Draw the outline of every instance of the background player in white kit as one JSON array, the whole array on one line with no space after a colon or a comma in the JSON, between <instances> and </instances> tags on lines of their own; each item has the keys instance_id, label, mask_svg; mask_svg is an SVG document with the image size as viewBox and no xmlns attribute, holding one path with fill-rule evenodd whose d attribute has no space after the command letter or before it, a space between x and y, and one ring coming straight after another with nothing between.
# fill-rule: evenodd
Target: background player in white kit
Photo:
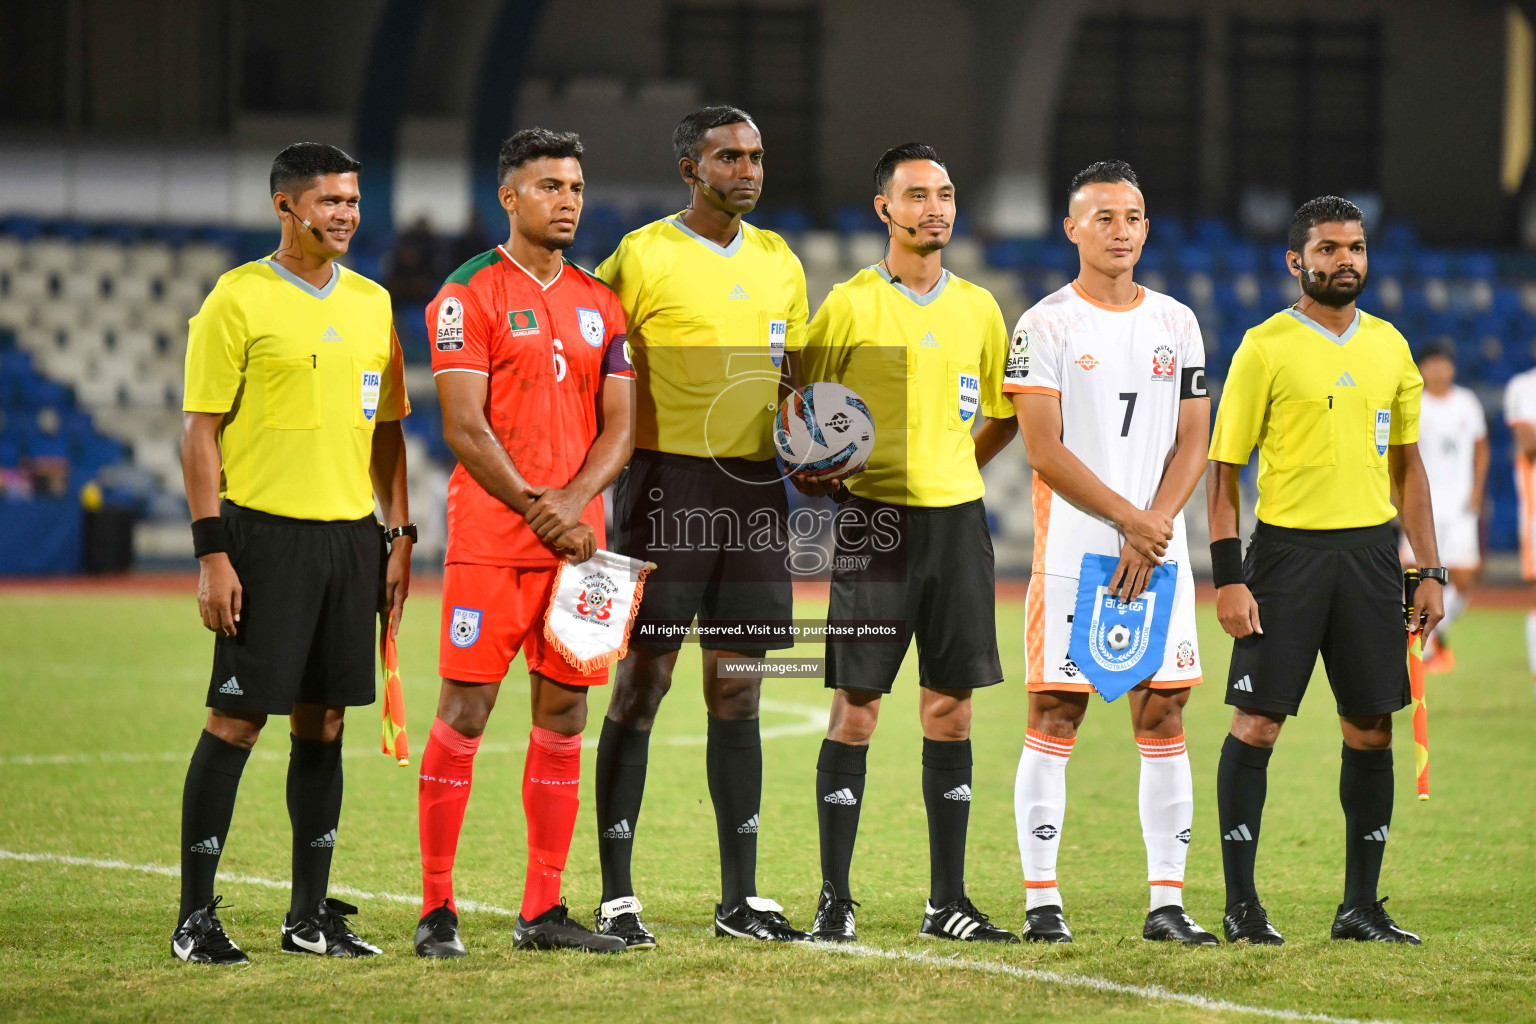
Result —
<instances>
[{"instance_id":1,"label":"background player in white kit","mask_svg":"<svg viewBox=\"0 0 1536 1024\"><path fill-rule=\"evenodd\" d=\"M1514 436L1516 446L1515 461L1516 488L1519 499L1519 530L1522 572L1525 580L1536 580L1536 468L1536 404L1536 368L1511 377L1505 391L1505 418ZM1529 665L1532 675L1536 680L1536 608L1527 613L1526 638Z\"/></svg>"},{"instance_id":2,"label":"background player in white kit","mask_svg":"<svg viewBox=\"0 0 1536 1024\"><path fill-rule=\"evenodd\" d=\"M1201 676L1194 599L1182 510L1205 469L1210 415L1201 332L1191 309L1134 283L1131 275L1148 233L1145 203L1133 170L1123 162L1106 160L1077 173L1071 184L1065 234L1080 249L1080 276L1024 313L1013 335L1003 391L1012 394L1034 474L1034 563L1027 597L1025 639L1030 722L1016 781L1016 821L1027 890L1026 940L1071 942L1056 878L1056 862L1065 812L1065 767L1093 688L1068 654L1081 563L1086 552L1121 558L1111 582L1125 601L1146 590L1152 570L1166 559L1179 562L1164 658L1127 697L1141 760L1139 805L1152 891L1144 938L1205 945L1218 942L1182 911L1182 883L1194 807L1181 710Z\"/></svg>"},{"instance_id":3,"label":"background player in white kit","mask_svg":"<svg viewBox=\"0 0 1536 1024\"><path fill-rule=\"evenodd\" d=\"M1447 347L1434 343L1421 349L1417 361L1424 385L1421 401L1419 449L1429 482L1439 556L1451 579L1445 593L1445 616L1426 642L1425 672L1445 672L1454 668L1454 656L1448 642L1448 626L1469 604L1480 560L1480 519L1490 455L1486 419L1481 403L1471 390L1455 385L1454 353ZM1405 535L1400 545L1405 564L1415 564Z\"/></svg>"}]
</instances>

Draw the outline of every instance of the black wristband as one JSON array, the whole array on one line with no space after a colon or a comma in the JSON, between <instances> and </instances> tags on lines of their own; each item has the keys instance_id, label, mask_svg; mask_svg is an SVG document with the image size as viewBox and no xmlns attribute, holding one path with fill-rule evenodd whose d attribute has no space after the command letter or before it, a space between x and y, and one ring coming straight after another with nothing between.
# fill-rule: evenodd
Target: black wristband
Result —
<instances>
[{"instance_id":1,"label":"black wristband","mask_svg":"<svg viewBox=\"0 0 1536 1024\"><path fill-rule=\"evenodd\" d=\"M1241 539L1234 537L1213 541L1210 545L1213 581L1218 589L1226 585L1244 582L1242 564L1243 556Z\"/></svg>"},{"instance_id":2,"label":"black wristband","mask_svg":"<svg viewBox=\"0 0 1536 1024\"><path fill-rule=\"evenodd\" d=\"M227 536L223 520L218 515L193 521L191 525L195 556L199 558L209 554L227 552Z\"/></svg>"}]
</instances>

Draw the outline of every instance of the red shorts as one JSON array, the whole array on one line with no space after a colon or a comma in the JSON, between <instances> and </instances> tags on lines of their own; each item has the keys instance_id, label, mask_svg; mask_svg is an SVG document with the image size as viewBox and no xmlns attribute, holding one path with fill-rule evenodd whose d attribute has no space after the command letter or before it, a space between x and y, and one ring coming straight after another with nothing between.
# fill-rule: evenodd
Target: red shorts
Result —
<instances>
[{"instance_id":1,"label":"red shorts","mask_svg":"<svg viewBox=\"0 0 1536 1024\"><path fill-rule=\"evenodd\" d=\"M439 671L443 678L470 683L489 683L502 681L520 647L530 670L562 684L578 686L603 685L609 680L607 670L581 674L544 638L544 621L557 567L520 568L452 562L446 566L443 589Z\"/></svg>"}]
</instances>

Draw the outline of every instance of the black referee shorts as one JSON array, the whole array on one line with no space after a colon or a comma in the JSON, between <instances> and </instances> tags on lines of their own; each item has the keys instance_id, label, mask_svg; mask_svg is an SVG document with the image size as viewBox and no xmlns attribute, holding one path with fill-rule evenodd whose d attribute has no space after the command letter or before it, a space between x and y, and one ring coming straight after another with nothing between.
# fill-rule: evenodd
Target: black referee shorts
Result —
<instances>
[{"instance_id":1,"label":"black referee shorts","mask_svg":"<svg viewBox=\"0 0 1536 1024\"><path fill-rule=\"evenodd\" d=\"M690 625L698 618L701 648L751 655L795 646L791 630L793 602L787 527L788 502L785 482L774 460L714 459L637 449L615 484L614 546L620 553L658 565L647 578L629 643L665 652L678 650Z\"/></svg>"},{"instance_id":2,"label":"black referee shorts","mask_svg":"<svg viewBox=\"0 0 1536 1024\"><path fill-rule=\"evenodd\" d=\"M836 550L829 602L825 686L835 688L890 693L913 636L917 639L920 686L933 689L973 689L1003 681L996 637L993 547L981 499L955 506L934 508L892 505L852 496L840 505L835 523ZM896 631L891 640L858 638L857 630L890 626Z\"/></svg>"},{"instance_id":3,"label":"black referee shorts","mask_svg":"<svg viewBox=\"0 0 1536 1024\"><path fill-rule=\"evenodd\" d=\"M1229 705L1292 716L1297 713L1320 651L1341 717L1365 717L1398 711L1410 702L1401 572L1393 531L1389 525L1345 530L1301 530L1258 524L1244 559L1244 577L1258 604L1262 633L1235 640L1225 700Z\"/></svg>"},{"instance_id":4,"label":"black referee shorts","mask_svg":"<svg viewBox=\"0 0 1536 1024\"><path fill-rule=\"evenodd\" d=\"M296 703L338 706L366 706L375 700L375 618L379 610L385 545L381 528L372 515L352 522L328 522L285 518L223 502L221 514L229 540L229 556L243 588L241 615L235 637L217 636L207 706L224 711L288 715Z\"/></svg>"}]
</instances>

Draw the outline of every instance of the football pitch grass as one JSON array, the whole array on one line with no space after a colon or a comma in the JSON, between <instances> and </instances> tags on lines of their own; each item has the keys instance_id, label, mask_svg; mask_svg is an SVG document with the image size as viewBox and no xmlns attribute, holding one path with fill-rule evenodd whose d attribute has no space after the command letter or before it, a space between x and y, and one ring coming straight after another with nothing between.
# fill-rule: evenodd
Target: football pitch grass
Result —
<instances>
[{"instance_id":1,"label":"football pitch grass","mask_svg":"<svg viewBox=\"0 0 1536 1024\"><path fill-rule=\"evenodd\" d=\"M706 781L697 649L685 648L651 748L648 791L635 846L635 881L660 949L607 957L515 951L511 936L525 868L520 779L529 720L525 671L514 665L480 753L455 876L461 903L465 961L423 962L411 950L419 903L415 772L378 753L378 707L354 710L347 733L346 795L332 889L362 907L353 925L388 955L361 963L280 954L277 932L288 901L289 835L283 792L288 743L283 722L274 719L247 768L220 873L224 924L255 962L243 970L185 966L167 948L177 902L179 804L186 763L201 727L211 644L189 595L0 590L0 1020L472 1020L991 1020L1221 1021L1287 1019L1522 1021L1536 1020L1536 716L1518 609L1475 607L1456 628L1457 671L1429 678L1432 801L1415 803L1408 712L1398 715L1397 801L1381 888L1397 921L1425 937L1419 949L1330 942L1327 933L1342 886L1343 826L1337 796L1340 739L1330 695L1320 672L1272 760L1258 876L1264 901L1288 942L1283 948L1176 948L1139 939L1147 894L1136 798L1139 765L1124 706L1094 701L1071 760L1060 875L1075 945L986 948L917 939L928 882L913 652L876 732L853 875L860 948L770 948L712 936L710 912L720 884ZM784 903L791 922L809 928L819 886L814 773L829 698L817 680L767 682L758 891ZM977 693L968 890L980 908L1016 931L1024 906L1011 794L1025 724L1020 603L1003 603L997 614L1007 684ZM1200 609L1205 677L1186 714L1197 801L1185 896L1194 918L1219 933L1223 895L1213 783L1229 713L1222 701L1229 644L1208 605ZM422 587L408 606L400 645L413 757L419 757L435 707L437 595ZM573 912L587 922L600 894L590 776L607 688L592 693L577 830L564 885Z\"/></svg>"}]
</instances>

